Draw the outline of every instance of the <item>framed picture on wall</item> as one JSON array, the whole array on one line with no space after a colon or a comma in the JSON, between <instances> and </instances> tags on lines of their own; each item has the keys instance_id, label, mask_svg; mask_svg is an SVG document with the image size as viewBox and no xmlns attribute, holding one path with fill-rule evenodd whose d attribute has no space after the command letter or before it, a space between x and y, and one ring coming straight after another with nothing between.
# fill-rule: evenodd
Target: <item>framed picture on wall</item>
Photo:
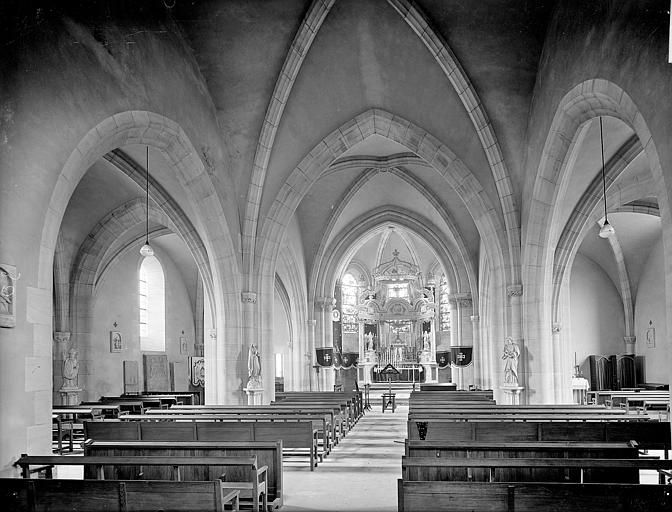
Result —
<instances>
[{"instance_id":1,"label":"framed picture on wall","mask_svg":"<svg viewBox=\"0 0 672 512\"><path fill-rule=\"evenodd\" d=\"M123 339L121 333L118 331L110 331L110 352L121 352L123 348Z\"/></svg>"},{"instance_id":2,"label":"framed picture on wall","mask_svg":"<svg viewBox=\"0 0 672 512\"><path fill-rule=\"evenodd\" d=\"M179 339L180 353L182 355L188 355L188 342L187 337L183 336L182 335Z\"/></svg>"},{"instance_id":3,"label":"framed picture on wall","mask_svg":"<svg viewBox=\"0 0 672 512\"><path fill-rule=\"evenodd\" d=\"M646 340L647 348L655 348L655 328L653 327L649 327L646 331Z\"/></svg>"}]
</instances>

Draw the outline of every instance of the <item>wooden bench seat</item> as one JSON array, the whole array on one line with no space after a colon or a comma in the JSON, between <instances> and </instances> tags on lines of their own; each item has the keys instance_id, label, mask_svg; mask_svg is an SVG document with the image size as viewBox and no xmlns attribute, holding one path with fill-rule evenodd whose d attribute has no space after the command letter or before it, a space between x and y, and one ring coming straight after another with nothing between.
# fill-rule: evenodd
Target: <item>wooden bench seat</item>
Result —
<instances>
[{"instance_id":1,"label":"wooden bench seat","mask_svg":"<svg viewBox=\"0 0 672 512\"><path fill-rule=\"evenodd\" d=\"M331 449L335 445L339 430L335 423L334 409L323 407L319 408L309 407L305 408L293 407L247 406L176 406L169 409L150 409L144 414L161 416L170 415L174 416L181 415L185 416L201 415L234 416L251 418L262 417L278 417L286 415L313 420L314 427L318 429L318 433L322 442L323 454L328 455Z\"/></svg>"},{"instance_id":2,"label":"wooden bench seat","mask_svg":"<svg viewBox=\"0 0 672 512\"><path fill-rule=\"evenodd\" d=\"M480 412L459 412L451 413L447 412L439 417L445 421L478 422L507 421L505 422L538 422L545 421L549 422L553 421L558 422L601 422L605 421L614 422L644 422L648 421L648 417L643 415L633 415L625 413L611 415L599 414L571 413L548 413L544 412L534 413L517 413L507 412L499 413L482 411ZM438 414L426 413L409 413L409 420L421 421L427 419L439 418Z\"/></svg>"},{"instance_id":3,"label":"wooden bench seat","mask_svg":"<svg viewBox=\"0 0 672 512\"><path fill-rule=\"evenodd\" d=\"M35 465L47 468L46 473L47 479L52 477L51 467L58 465L69 465L82 466L93 469L98 480L105 480L105 467L113 467L115 472L130 466L141 467L145 469L152 466L159 466L167 470L167 478L159 480L169 480L177 482L184 481L182 477L182 468L188 466L194 468L193 472L189 473L190 478L195 479L197 472L208 466L223 467L239 467L246 468L246 478L239 481L219 480L220 489L228 489L226 493L237 489L241 497L246 496L252 498L253 510L258 512L267 510L267 466L258 467L256 456L246 457L206 456L86 456L77 457L57 456L31 456L23 455L15 464L20 467L24 478L29 478L31 473L30 466ZM197 481L208 481L207 477Z\"/></svg>"},{"instance_id":4,"label":"wooden bench seat","mask_svg":"<svg viewBox=\"0 0 672 512\"><path fill-rule=\"evenodd\" d=\"M131 440L164 441L282 441L285 454L308 456L311 472L316 466L319 458L318 433L311 422L303 420L263 421L245 421L237 419L233 421L217 421L195 417L180 421L144 421L144 415L138 415L139 421L112 421L106 420L85 422L86 439L112 441Z\"/></svg>"},{"instance_id":5,"label":"wooden bench seat","mask_svg":"<svg viewBox=\"0 0 672 512\"><path fill-rule=\"evenodd\" d=\"M631 440L636 441L641 449L670 450L670 424L666 422L649 421L645 422L514 422L505 421L459 422L429 418L423 421L408 421L408 440L444 441L493 441L502 443L528 441L574 441L579 439L585 442L627 442Z\"/></svg>"},{"instance_id":6,"label":"wooden bench seat","mask_svg":"<svg viewBox=\"0 0 672 512\"><path fill-rule=\"evenodd\" d=\"M613 484L595 483L591 484L569 483L509 483L455 482L418 481L410 483L399 478L398 483L398 512L433 512L439 510L448 510L455 512L487 511L492 512L534 512L555 510L585 512L603 512L607 510L617 511L621 510L655 512L669 511L672 507L670 485Z\"/></svg>"},{"instance_id":7,"label":"wooden bench seat","mask_svg":"<svg viewBox=\"0 0 672 512\"><path fill-rule=\"evenodd\" d=\"M282 441L257 442L219 442L197 441L182 442L168 441L155 442L151 441L98 441L88 440L84 445L84 455L113 456L127 455L138 456L161 455L196 456L219 456L242 457L256 456L258 465L267 467L267 479L266 484L268 493L267 502L273 508L280 508L283 503L283 476ZM227 480L240 481L242 476L239 468L210 467L194 475L198 479L217 479L223 472L227 473ZM117 469L117 474L122 478L136 478L139 470L135 467ZM113 477L112 468L104 468L106 480ZM183 474L185 479L194 479L188 472L194 468L184 468ZM145 469L146 475L153 476ZM85 474L85 478L94 476Z\"/></svg>"},{"instance_id":8,"label":"wooden bench seat","mask_svg":"<svg viewBox=\"0 0 672 512\"><path fill-rule=\"evenodd\" d=\"M442 459L489 458L590 458L617 459L636 459L640 456L636 443L537 442L518 442L510 443L473 441L445 442L405 441L405 453L406 457L433 457ZM580 473L576 470L554 469L514 468L516 469L497 469L499 481L580 481ZM590 470L590 481L631 483L638 482L638 474L636 470L625 472L620 468L616 474L611 474L612 470L598 470ZM481 469L456 468L458 469L442 469L443 479L456 480L467 480L467 474L470 481L489 481L489 471Z\"/></svg>"},{"instance_id":9,"label":"wooden bench seat","mask_svg":"<svg viewBox=\"0 0 672 512\"><path fill-rule=\"evenodd\" d=\"M108 512L117 512L159 510L182 511L223 512L226 505L230 505L232 510L239 510L239 491L223 489L219 481L198 482L194 481L169 482L163 481L87 480L61 480L2 478L0 482L0 500L4 510L38 512L71 512L75 510L104 510Z\"/></svg>"},{"instance_id":10,"label":"wooden bench seat","mask_svg":"<svg viewBox=\"0 0 672 512\"><path fill-rule=\"evenodd\" d=\"M609 476L616 476L616 481L610 483L622 483L620 475L625 475L627 480L634 474L637 481L628 483L638 483L638 471L643 470L669 470L672 466L672 461L664 459L612 459L590 458L507 458L501 457L463 458L410 457L402 456L402 477L404 481L428 481L459 480L460 473L454 469L475 469L479 468L488 469L488 482L505 481L515 473L509 471L503 472L497 469L530 468L545 470L552 469L575 469L580 471L580 483L587 482L591 476L597 474L600 479L605 472L592 473L587 470L612 470L607 472ZM464 480L470 480L471 476L468 471L464 471ZM563 474L562 481L566 478Z\"/></svg>"}]
</instances>

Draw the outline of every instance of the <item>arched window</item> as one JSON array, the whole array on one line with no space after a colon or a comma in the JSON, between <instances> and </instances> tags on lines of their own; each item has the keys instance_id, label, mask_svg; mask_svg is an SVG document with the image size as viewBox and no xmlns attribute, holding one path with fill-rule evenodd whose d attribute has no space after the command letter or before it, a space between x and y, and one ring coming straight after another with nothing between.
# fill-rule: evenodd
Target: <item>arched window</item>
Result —
<instances>
[{"instance_id":1,"label":"arched window","mask_svg":"<svg viewBox=\"0 0 672 512\"><path fill-rule=\"evenodd\" d=\"M440 297L440 312L439 316L440 328L441 331L450 331L451 322L450 313L449 289L445 275L444 273L441 278L439 287Z\"/></svg>"},{"instance_id":2,"label":"arched window","mask_svg":"<svg viewBox=\"0 0 672 512\"><path fill-rule=\"evenodd\" d=\"M163 269L158 259L154 256L144 257L141 264L139 274L139 311L140 345L141 351L165 351L165 281Z\"/></svg>"},{"instance_id":3,"label":"arched window","mask_svg":"<svg viewBox=\"0 0 672 512\"><path fill-rule=\"evenodd\" d=\"M358 333L358 320L356 307L359 294L359 288L356 280L353 275L348 273L343 277L341 291L342 315L342 333Z\"/></svg>"}]
</instances>

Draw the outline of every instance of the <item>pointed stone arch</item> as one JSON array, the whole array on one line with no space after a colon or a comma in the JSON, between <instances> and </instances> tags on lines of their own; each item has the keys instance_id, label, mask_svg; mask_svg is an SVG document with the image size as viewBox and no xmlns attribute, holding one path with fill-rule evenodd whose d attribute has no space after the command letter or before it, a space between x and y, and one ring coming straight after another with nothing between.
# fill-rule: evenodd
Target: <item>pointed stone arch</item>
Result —
<instances>
[{"instance_id":1,"label":"pointed stone arch","mask_svg":"<svg viewBox=\"0 0 672 512\"><path fill-rule=\"evenodd\" d=\"M52 288L54 251L60 226L65 210L75 188L87 170L98 160L115 149L132 144L149 145L161 151L180 184L195 207L194 226L203 233L208 258L206 262L198 262L211 267L214 287L214 308L217 312L217 324L223 339L226 330L232 339L237 339L239 326L234 319L240 318L241 306L239 297L240 279L238 260L225 213L211 178L197 151L181 127L172 120L152 112L133 110L118 113L105 119L89 130L70 154L56 180L43 223L38 264L37 288L48 290ZM236 391L235 379L229 379L224 368L227 352L233 352L234 348L217 342L217 338L211 338L206 343L206 372L211 376L226 375L222 379L212 378L206 392L209 401L222 401L227 392ZM224 316L232 320L225 325Z\"/></svg>"},{"instance_id":2,"label":"pointed stone arch","mask_svg":"<svg viewBox=\"0 0 672 512\"><path fill-rule=\"evenodd\" d=\"M258 261L259 275L269 275L273 267L284 233L298 205L321 174L341 155L356 144L375 134L387 138L404 146L430 164L462 198L479 232L494 268L502 270L508 267L505 263L507 242L505 233L499 217L482 186L461 160L446 146L430 134L412 123L381 109L370 109L356 117L328 135L311 150L297 166L280 189L267 215L260 238L263 247Z\"/></svg>"},{"instance_id":3,"label":"pointed stone arch","mask_svg":"<svg viewBox=\"0 0 672 512\"><path fill-rule=\"evenodd\" d=\"M550 233L555 218L558 213L558 195L569 176L568 167L568 156L575 137L583 123L597 116L612 116L622 121L633 130L645 152L656 187L663 224L663 240L666 253L672 254L672 216L663 173L657 149L645 120L628 94L615 83L602 79L592 79L578 84L560 100L548 133L537 169L532 192L528 226L524 240L522 269L526 292L523 298L523 315L526 319L524 337L531 356L540 363L526 377L527 386L536 393L535 402L549 402L560 400L558 384L564 377L558 375L553 353L552 320L553 261L556 247L551 245ZM668 305L672 300L672 283L665 283ZM672 262L668 257L665 262L666 275L672 275Z\"/></svg>"},{"instance_id":4,"label":"pointed stone arch","mask_svg":"<svg viewBox=\"0 0 672 512\"><path fill-rule=\"evenodd\" d=\"M477 92L457 58L447 43L431 25L418 6L412 0L388 0L389 4L394 8L429 50L455 90L471 120L480 141L491 170L501 205L507 234L508 250L506 254L507 263L511 268L507 271L508 283L520 283L520 260L521 240L520 217L508 168L491 121Z\"/></svg>"}]
</instances>

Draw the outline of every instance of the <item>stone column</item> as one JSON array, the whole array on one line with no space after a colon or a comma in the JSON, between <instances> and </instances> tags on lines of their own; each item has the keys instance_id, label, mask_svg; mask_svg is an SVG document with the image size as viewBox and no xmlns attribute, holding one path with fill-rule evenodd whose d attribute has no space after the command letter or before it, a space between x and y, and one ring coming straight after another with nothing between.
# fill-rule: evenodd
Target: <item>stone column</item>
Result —
<instances>
[{"instance_id":1,"label":"stone column","mask_svg":"<svg viewBox=\"0 0 672 512\"><path fill-rule=\"evenodd\" d=\"M563 399L562 398L563 384L562 373L557 366L563 358L563 355L561 349L561 325L558 321L552 324L552 333L551 338L553 358L555 365L553 375L553 381L554 391L553 395L554 399L554 403L562 403Z\"/></svg>"},{"instance_id":2,"label":"stone column","mask_svg":"<svg viewBox=\"0 0 672 512\"><path fill-rule=\"evenodd\" d=\"M316 389L315 369L312 367L317 364L316 357L315 331L316 323L316 319L310 319L306 322L307 324L308 350L305 355L305 365L307 366L306 370L308 377L308 390L312 391L312 390Z\"/></svg>"},{"instance_id":3,"label":"stone column","mask_svg":"<svg viewBox=\"0 0 672 512\"><path fill-rule=\"evenodd\" d=\"M65 359L68 351L68 347L70 343L71 333L63 331L57 331L52 335L54 336L53 363L53 385L54 395L53 399L54 403L60 403L63 405L68 405L67 398L60 393L55 391L60 389L63 383L63 377L62 373L63 365Z\"/></svg>"},{"instance_id":4,"label":"stone column","mask_svg":"<svg viewBox=\"0 0 672 512\"><path fill-rule=\"evenodd\" d=\"M636 354L635 350L636 336L632 335L633 336L624 336L625 352L627 354Z\"/></svg>"}]
</instances>

